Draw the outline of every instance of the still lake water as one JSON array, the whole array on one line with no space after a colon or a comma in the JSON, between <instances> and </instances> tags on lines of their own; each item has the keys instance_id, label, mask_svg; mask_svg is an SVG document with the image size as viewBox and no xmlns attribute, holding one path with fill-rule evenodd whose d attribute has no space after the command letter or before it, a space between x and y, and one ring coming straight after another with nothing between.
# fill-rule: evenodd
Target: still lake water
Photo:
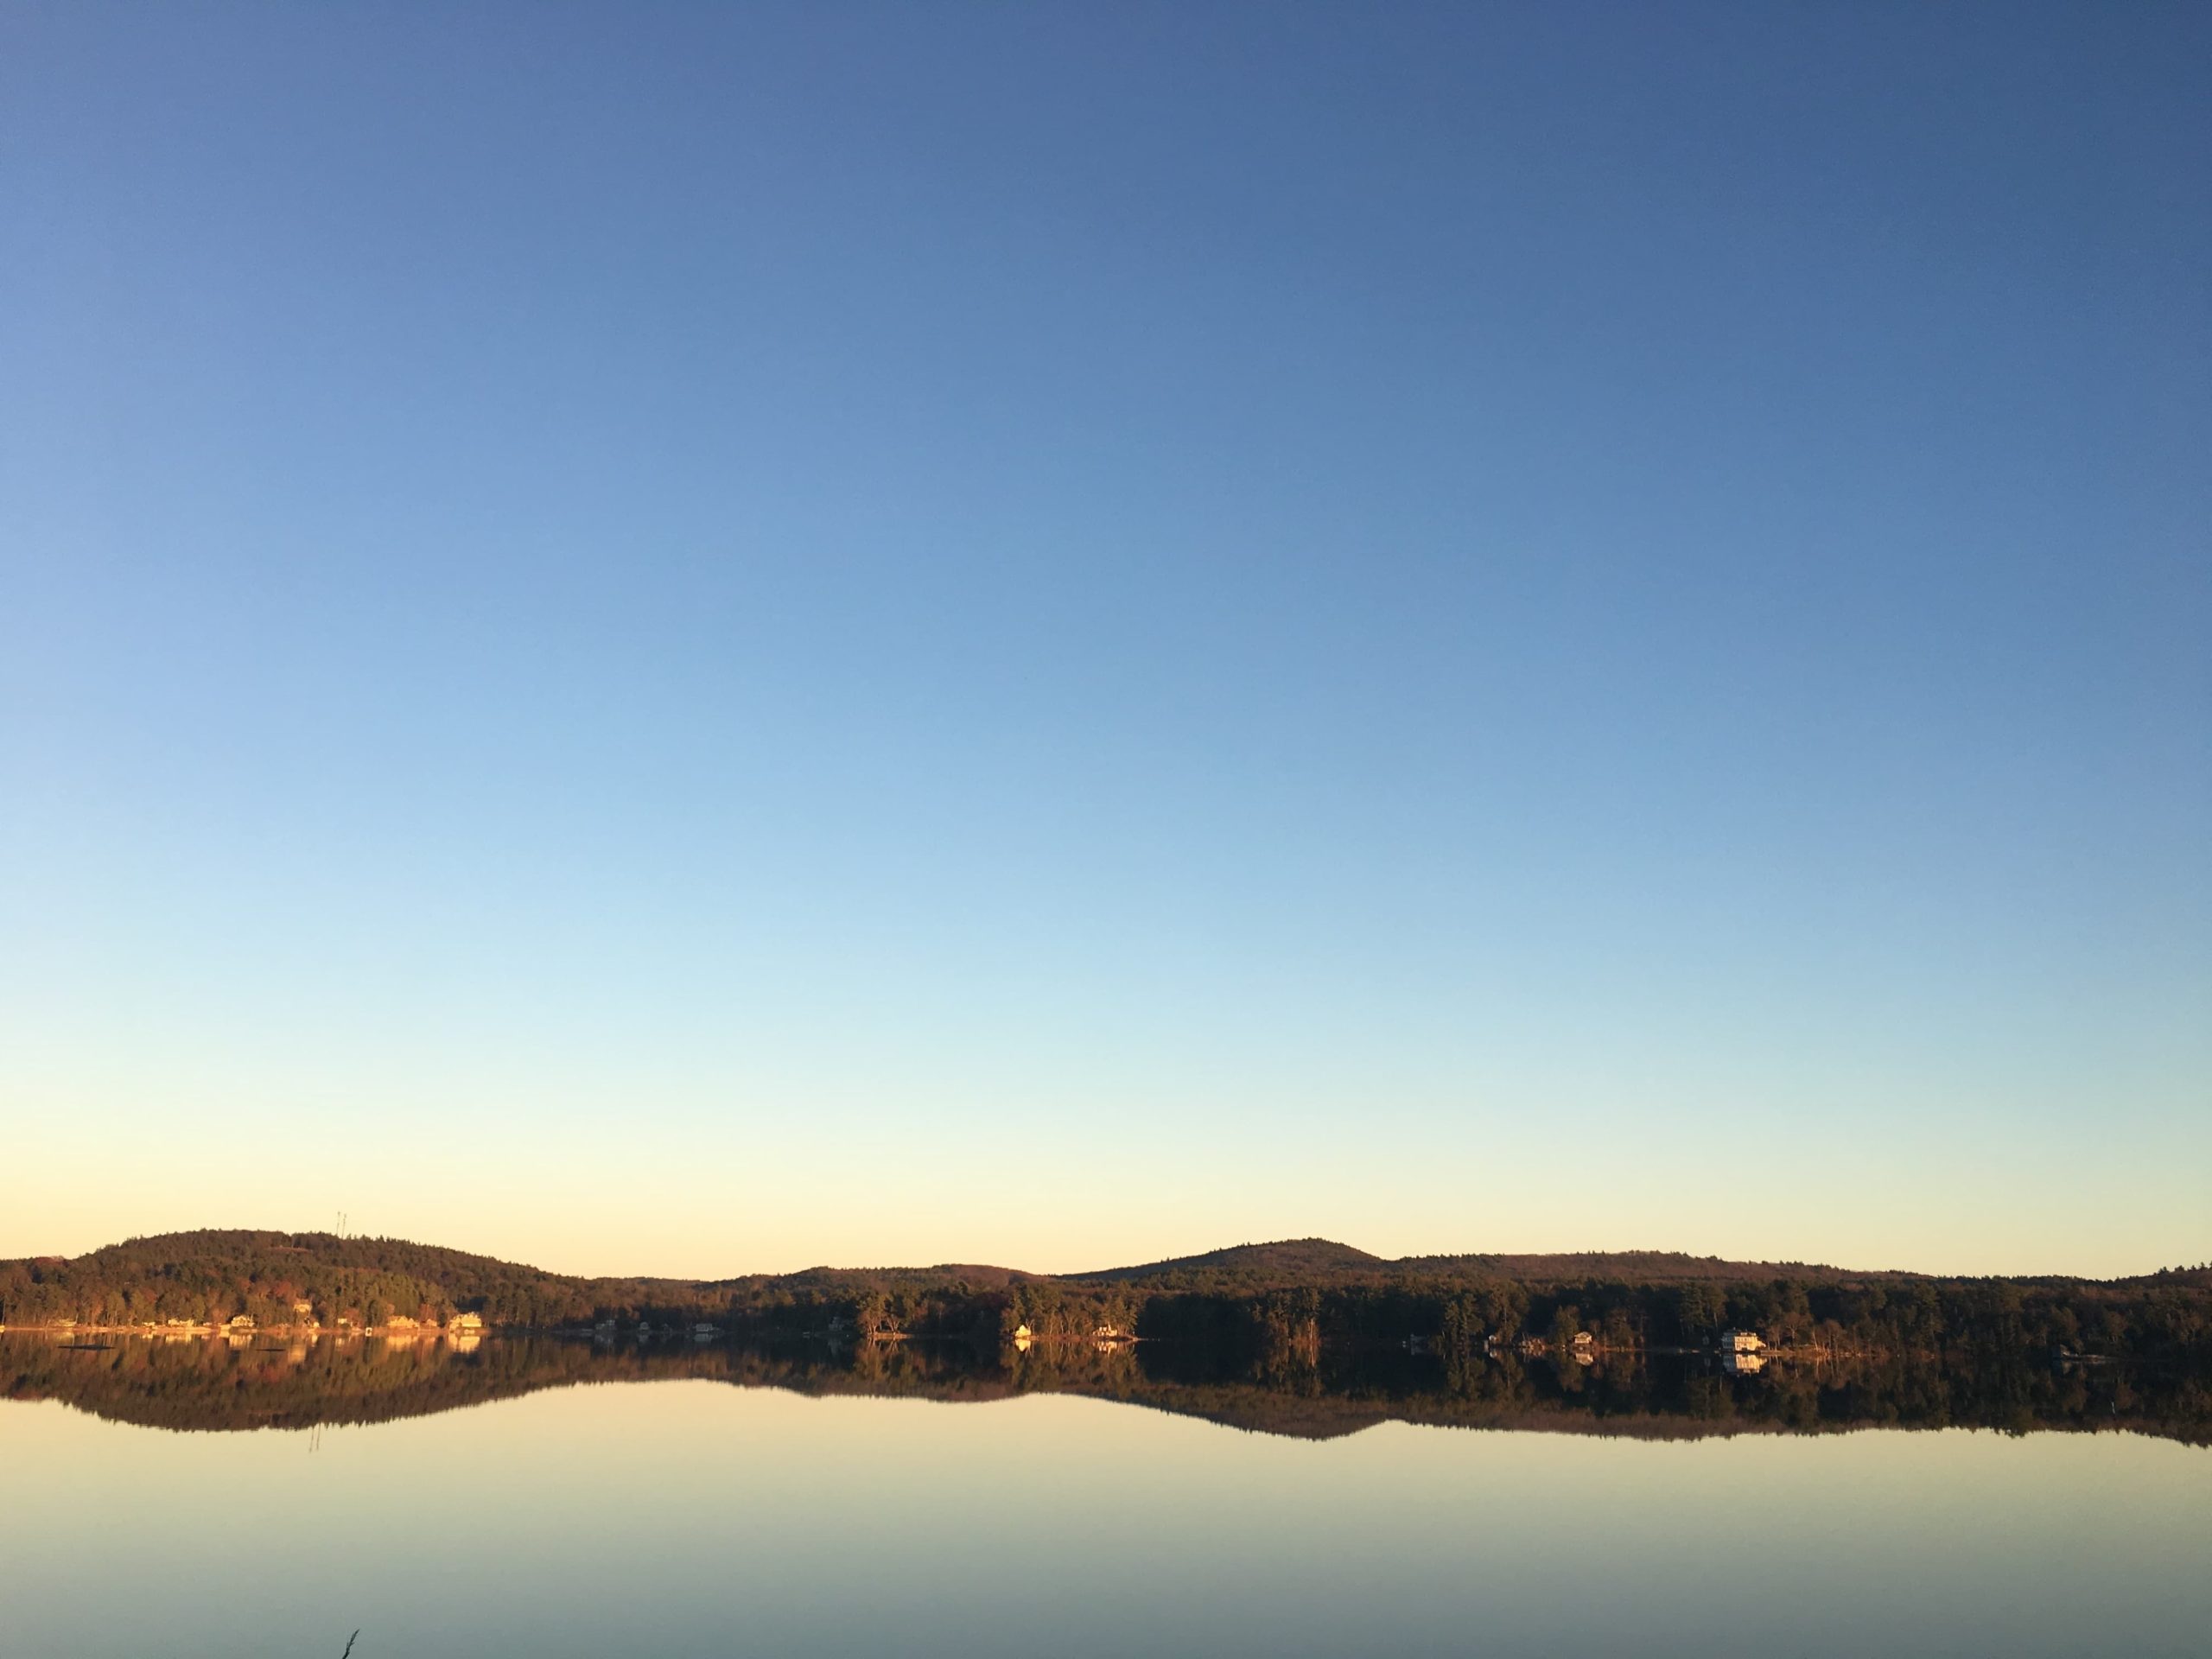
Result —
<instances>
[{"instance_id":1,"label":"still lake water","mask_svg":"<svg viewBox=\"0 0 2212 1659\"><path fill-rule=\"evenodd\" d=\"M435 1396L424 1391L491 1370L480 1356L393 1354L387 1381L327 1408L355 1373L326 1368L310 1407L297 1356L217 1356L194 1370L9 1338L1 1353L0 1641L10 1656L337 1656L357 1626L356 1656L1117 1656L1745 1655L2203 1655L2212 1652L2212 1447L2149 1433L1941 1429L1666 1436L1450 1427L1356 1416L1293 1433L1262 1432L1092 1393L939 1385L935 1398L871 1393L864 1376L825 1393L752 1382L736 1363L671 1358L668 1374L585 1357L550 1384Z\"/></svg>"}]
</instances>

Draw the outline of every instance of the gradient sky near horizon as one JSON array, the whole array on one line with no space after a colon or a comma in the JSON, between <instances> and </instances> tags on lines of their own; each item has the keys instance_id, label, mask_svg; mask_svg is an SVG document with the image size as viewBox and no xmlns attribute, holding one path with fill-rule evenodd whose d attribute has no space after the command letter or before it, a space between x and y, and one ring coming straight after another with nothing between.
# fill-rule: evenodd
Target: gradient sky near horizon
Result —
<instances>
[{"instance_id":1,"label":"gradient sky near horizon","mask_svg":"<svg viewBox=\"0 0 2212 1659\"><path fill-rule=\"evenodd\" d=\"M2212 1254L2212 14L2201 5L120 6L10 3L0 22L0 1255L65 1252L181 1225L354 1226L587 1271L687 1274L950 1259L1070 1269L1311 1233L1385 1253L1630 1247L1966 1271L2134 1272Z\"/></svg>"}]
</instances>

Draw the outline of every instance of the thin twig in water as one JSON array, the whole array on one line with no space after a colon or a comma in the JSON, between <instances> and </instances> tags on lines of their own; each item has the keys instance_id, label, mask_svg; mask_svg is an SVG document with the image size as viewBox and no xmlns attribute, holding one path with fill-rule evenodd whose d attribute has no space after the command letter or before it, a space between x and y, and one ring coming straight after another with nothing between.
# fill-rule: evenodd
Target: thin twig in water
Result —
<instances>
[{"instance_id":1,"label":"thin twig in water","mask_svg":"<svg viewBox=\"0 0 2212 1659\"><path fill-rule=\"evenodd\" d=\"M340 1659L349 1659L354 1643L358 1638L359 1632L359 1628L350 1636Z\"/></svg>"}]
</instances>

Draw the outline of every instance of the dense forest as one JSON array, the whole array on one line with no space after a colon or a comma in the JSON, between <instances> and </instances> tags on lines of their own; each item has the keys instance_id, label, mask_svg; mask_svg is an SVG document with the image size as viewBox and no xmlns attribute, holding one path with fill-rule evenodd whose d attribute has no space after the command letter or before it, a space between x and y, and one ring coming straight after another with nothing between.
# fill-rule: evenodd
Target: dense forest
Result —
<instances>
[{"instance_id":1,"label":"dense forest","mask_svg":"<svg viewBox=\"0 0 2212 1659\"><path fill-rule=\"evenodd\" d=\"M934 1337L994 1343L1023 1332L1040 1343L1121 1335L1173 1340L1246 1359L1316 1355L1325 1348L1405 1344L1445 1352L1560 1351L1582 1334L1601 1352L1702 1348L1725 1328L1755 1330L1771 1345L1827 1357L1969 1357L2028 1354L2212 1361L2212 1268L2181 1268L2126 1280L1947 1278L1656 1254L1427 1257L1391 1262L1320 1239L1243 1247L1175 1261L1058 1277L979 1266L869 1270L828 1268L709 1281L577 1278L403 1240L237 1230L183 1233L126 1242L71 1259L48 1257L0 1262L0 1325L107 1328L221 1324L242 1315L259 1327L438 1325L472 1313L489 1325L542 1331L709 1324L748 1335L821 1335L849 1339Z\"/></svg>"}]
</instances>

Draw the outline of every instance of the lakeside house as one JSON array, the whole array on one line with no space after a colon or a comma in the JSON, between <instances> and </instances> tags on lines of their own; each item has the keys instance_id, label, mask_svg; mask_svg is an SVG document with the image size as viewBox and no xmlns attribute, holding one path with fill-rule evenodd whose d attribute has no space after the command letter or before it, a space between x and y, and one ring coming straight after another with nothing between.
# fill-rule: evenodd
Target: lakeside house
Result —
<instances>
[{"instance_id":1,"label":"lakeside house","mask_svg":"<svg viewBox=\"0 0 2212 1659\"><path fill-rule=\"evenodd\" d=\"M484 1328L484 1321L481 1316L475 1312L456 1313L448 1322L447 1330L459 1332L480 1332Z\"/></svg>"},{"instance_id":2,"label":"lakeside house","mask_svg":"<svg viewBox=\"0 0 2212 1659\"><path fill-rule=\"evenodd\" d=\"M1717 1340L1717 1349L1723 1353L1757 1354L1766 1345L1757 1332L1740 1329L1731 1329L1722 1332Z\"/></svg>"}]
</instances>

